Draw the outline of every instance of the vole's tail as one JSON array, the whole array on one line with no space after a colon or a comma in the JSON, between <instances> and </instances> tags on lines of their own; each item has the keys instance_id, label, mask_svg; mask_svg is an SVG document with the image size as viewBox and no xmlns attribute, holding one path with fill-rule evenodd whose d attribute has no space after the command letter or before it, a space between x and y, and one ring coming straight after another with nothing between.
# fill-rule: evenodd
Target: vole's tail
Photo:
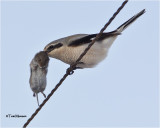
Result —
<instances>
[{"instance_id":1,"label":"vole's tail","mask_svg":"<svg viewBox=\"0 0 160 128\"><path fill-rule=\"evenodd\" d=\"M38 94L37 92L36 95L38 106L39 106Z\"/></svg>"},{"instance_id":2,"label":"vole's tail","mask_svg":"<svg viewBox=\"0 0 160 128\"><path fill-rule=\"evenodd\" d=\"M120 33L124 30L138 18L143 14L145 13L145 9L143 9L143 10L139 12L139 13L135 15L127 21L117 28L116 31Z\"/></svg>"}]
</instances>

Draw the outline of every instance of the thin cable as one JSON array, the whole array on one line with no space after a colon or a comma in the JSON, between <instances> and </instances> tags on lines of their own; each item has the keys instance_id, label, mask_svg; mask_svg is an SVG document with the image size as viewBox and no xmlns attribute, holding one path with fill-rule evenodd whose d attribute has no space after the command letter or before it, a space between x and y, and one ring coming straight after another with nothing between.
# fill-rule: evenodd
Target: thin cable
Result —
<instances>
[{"instance_id":1,"label":"thin cable","mask_svg":"<svg viewBox=\"0 0 160 128\"><path fill-rule=\"evenodd\" d=\"M78 63L83 57L95 42L102 34L103 32L109 25L114 19L117 15L122 9L126 4L128 1L129 0L125 0L122 4L113 15L101 30L90 44L84 51L73 65L68 68L66 73L61 79L57 85L55 87L50 93L47 97L36 110L27 121L23 126L23 128L26 128L28 125L32 120L38 113L42 108L45 104L50 98L58 88L63 82L67 77L69 74L70 76L70 72L72 72L74 68L75 68Z\"/></svg>"}]
</instances>

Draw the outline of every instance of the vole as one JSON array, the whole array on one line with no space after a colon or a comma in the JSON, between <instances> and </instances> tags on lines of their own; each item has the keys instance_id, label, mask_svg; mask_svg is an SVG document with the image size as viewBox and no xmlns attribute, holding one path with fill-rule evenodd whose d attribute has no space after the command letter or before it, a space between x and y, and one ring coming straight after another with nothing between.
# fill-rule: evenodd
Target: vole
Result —
<instances>
[{"instance_id":1,"label":"vole","mask_svg":"<svg viewBox=\"0 0 160 128\"><path fill-rule=\"evenodd\" d=\"M33 94L34 98L36 94L37 100L38 105L39 107L38 93L41 92L46 99L46 95L42 92L45 90L47 82L46 79L48 68L49 58L46 52L45 51L41 51L37 53L32 60L30 64L30 69L31 73L29 82L30 84L31 89L33 92Z\"/></svg>"}]
</instances>

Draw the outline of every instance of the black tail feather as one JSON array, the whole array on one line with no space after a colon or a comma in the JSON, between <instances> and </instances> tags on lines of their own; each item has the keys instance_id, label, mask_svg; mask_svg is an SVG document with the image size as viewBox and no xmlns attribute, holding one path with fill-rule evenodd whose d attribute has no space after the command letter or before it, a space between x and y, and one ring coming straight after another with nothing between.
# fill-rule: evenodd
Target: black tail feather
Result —
<instances>
[{"instance_id":1,"label":"black tail feather","mask_svg":"<svg viewBox=\"0 0 160 128\"><path fill-rule=\"evenodd\" d=\"M125 29L138 18L143 14L145 13L145 9L143 9L143 10L139 12L139 13L135 15L127 21L117 28L118 31L120 29L122 31Z\"/></svg>"}]
</instances>

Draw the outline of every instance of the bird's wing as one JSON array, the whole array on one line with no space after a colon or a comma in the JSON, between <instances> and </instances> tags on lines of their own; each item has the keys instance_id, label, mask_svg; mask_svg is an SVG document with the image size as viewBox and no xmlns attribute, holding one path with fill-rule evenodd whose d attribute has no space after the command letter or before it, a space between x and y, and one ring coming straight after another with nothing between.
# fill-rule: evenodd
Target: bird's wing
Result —
<instances>
[{"instance_id":1,"label":"bird's wing","mask_svg":"<svg viewBox=\"0 0 160 128\"><path fill-rule=\"evenodd\" d=\"M70 47L74 47L86 44L91 43L93 39L98 35L96 34L74 34L76 35L72 35L67 37L61 38L57 40L53 41L45 46L44 51L50 52L51 51L54 49L61 47L64 45L65 47L65 45ZM99 39L96 41L101 41L112 36L119 35L120 33L116 31L112 31L112 32L103 33Z\"/></svg>"},{"instance_id":2,"label":"bird's wing","mask_svg":"<svg viewBox=\"0 0 160 128\"><path fill-rule=\"evenodd\" d=\"M80 35L74 35L78 37L73 39L72 37L72 40L68 41L71 42L67 45L73 47L74 47L86 44L91 43L93 39L97 36L97 34L93 34L87 35L87 34L80 37ZM113 32L103 33L100 37L100 39L99 37L97 41L101 41L112 36L118 35L121 34L116 32L118 31L111 31Z\"/></svg>"}]
</instances>

